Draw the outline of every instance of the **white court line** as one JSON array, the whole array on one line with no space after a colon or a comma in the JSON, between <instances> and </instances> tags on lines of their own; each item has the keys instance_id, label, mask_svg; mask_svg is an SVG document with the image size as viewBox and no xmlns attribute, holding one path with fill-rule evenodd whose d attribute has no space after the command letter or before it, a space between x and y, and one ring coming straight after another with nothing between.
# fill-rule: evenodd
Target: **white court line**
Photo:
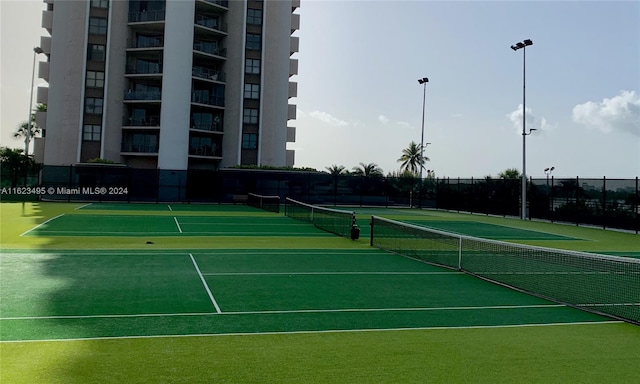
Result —
<instances>
[{"instance_id":1,"label":"white court line","mask_svg":"<svg viewBox=\"0 0 640 384\"><path fill-rule=\"evenodd\" d=\"M467 326L453 327L449 326L435 327L395 328L342 329L307 331L257 332L206 334L164 335L132 336L101 337L81 338L55 339L31 340L14 340L0 341L0 344L7 343L25 343L48 342L83 341L115 340L120 339L148 339L171 338L212 337L258 336L281 335L312 334L358 333L367 332L383 332L416 331L459 330L470 329L490 329L513 328L529 328L559 326L596 325L608 325L625 323L622 321L596 321L592 322L549 323L520 324L489 326Z\"/></svg>"},{"instance_id":2,"label":"white court line","mask_svg":"<svg viewBox=\"0 0 640 384\"><path fill-rule=\"evenodd\" d=\"M42 223L28 230L20 235L20 237L21 237L27 234L32 231L33 231L46 224L56 219L65 215L66 214L61 214L49 219Z\"/></svg>"},{"instance_id":3,"label":"white court line","mask_svg":"<svg viewBox=\"0 0 640 384\"><path fill-rule=\"evenodd\" d=\"M169 211L173 211L170 205L168 203L167 206L169 210Z\"/></svg>"},{"instance_id":4,"label":"white court line","mask_svg":"<svg viewBox=\"0 0 640 384\"><path fill-rule=\"evenodd\" d=\"M177 219L177 217L173 216L175 217L173 217L178 229L180 233L184 233L183 232L179 223Z\"/></svg>"},{"instance_id":5,"label":"white court line","mask_svg":"<svg viewBox=\"0 0 640 384\"><path fill-rule=\"evenodd\" d=\"M406 271L408 272L400 271L383 272L367 271L353 271L351 272L254 272L250 272L242 273L244 272L214 273L205 273L202 275L209 276L268 276L275 275L273 276L282 275L461 275L465 272L454 271L432 272L414 272Z\"/></svg>"},{"instance_id":6,"label":"white court line","mask_svg":"<svg viewBox=\"0 0 640 384\"><path fill-rule=\"evenodd\" d=\"M89 203L85 204L75 208L74 210L79 210L89 206L93 204L94 203Z\"/></svg>"},{"instance_id":7,"label":"white court line","mask_svg":"<svg viewBox=\"0 0 640 384\"><path fill-rule=\"evenodd\" d=\"M208 294L211 301L215 308L217 313L220 315L221 311L217 303L202 274L192 254L190 253L189 255L196 270Z\"/></svg>"},{"instance_id":8,"label":"white court line","mask_svg":"<svg viewBox=\"0 0 640 384\"><path fill-rule=\"evenodd\" d=\"M134 318L157 317L203 316L222 315L258 315L281 314L333 313L375 312L404 312L413 311L417 312L434 311L457 311L506 309L555 308L564 308L567 306L560 304L537 304L535 305L507 305L485 306L447 307L417 307L395 308L355 308L331 309L281 310L247 311L199 313L177 313L155 314L130 314L108 315L76 315L54 316L28 317L14 317L0 318L1 321L16 320L65 319L82 319L105 318Z\"/></svg>"}]
</instances>

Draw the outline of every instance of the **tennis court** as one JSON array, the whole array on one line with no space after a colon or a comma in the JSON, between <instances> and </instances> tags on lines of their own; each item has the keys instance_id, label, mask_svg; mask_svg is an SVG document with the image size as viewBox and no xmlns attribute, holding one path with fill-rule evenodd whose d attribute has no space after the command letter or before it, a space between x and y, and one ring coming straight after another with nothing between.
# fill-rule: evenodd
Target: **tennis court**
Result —
<instances>
[{"instance_id":1,"label":"tennis court","mask_svg":"<svg viewBox=\"0 0 640 384\"><path fill-rule=\"evenodd\" d=\"M299 220L245 206L223 206L116 204L67 205L70 207L41 216L27 228L15 228L13 242L47 242L39 247L3 249L0 261L2 299L0 303L0 337L4 360L10 350L24 348L25 342L95 340L222 336L325 334L343 333L483 329L504 329L533 327L624 326L624 338L640 338L639 327L518 292L451 269L446 269L370 247L367 233L357 241L341 238ZM574 240L572 236L550 234L546 241ZM640 349L623 349L627 355L640 356ZM7 359L5 368L16 368L16 359ZM367 231L366 220L359 217L363 234ZM52 208L43 204L39 209L45 211Z\"/></svg>"}]
</instances>

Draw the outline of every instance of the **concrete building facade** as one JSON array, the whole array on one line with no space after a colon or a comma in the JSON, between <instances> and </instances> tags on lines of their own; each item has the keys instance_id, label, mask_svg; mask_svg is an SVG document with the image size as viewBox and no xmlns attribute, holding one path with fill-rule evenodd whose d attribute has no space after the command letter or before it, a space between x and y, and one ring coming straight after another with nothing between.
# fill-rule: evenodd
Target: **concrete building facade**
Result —
<instances>
[{"instance_id":1,"label":"concrete building facade","mask_svg":"<svg viewBox=\"0 0 640 384\"><path fill-rule=\"evenodd\" d=\"M287 149L287 142L295 142L295 128L287 125L295 118L295 108L290 99L297 96L297 84L291 78L297 74L298 37L293 35L299 27L299 0L44 0L48 8L43 13L43 26L52 36L41 38L41 47L50 59L39 64L39 76L50 84L37 90L37 102L47 104L47 111L38 113L35 120L44 130L42 157L46 165L70 165L96 158L103 158L134 167L180 170L193 169L215 169L237 165L294 166L294 152Z\"/></svg>"}]
</instances>

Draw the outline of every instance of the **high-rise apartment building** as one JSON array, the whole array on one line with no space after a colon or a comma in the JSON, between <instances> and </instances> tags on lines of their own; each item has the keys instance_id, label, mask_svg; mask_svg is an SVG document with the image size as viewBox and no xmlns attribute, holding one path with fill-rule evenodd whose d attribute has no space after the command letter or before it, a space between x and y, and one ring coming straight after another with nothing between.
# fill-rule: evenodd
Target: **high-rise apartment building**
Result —
<instances>
[{"instance_id":1,"label":"high-rise apartment building","mask_svg":"<svg viewBox=\"0 0 640 384\"><path fill-rule=\"evenodd\" d=\"M287 148L287 142L295 142L295 128L287 126L289 121L295 119L295 105L289 104L291 98L296 97L297 85L290 77L297 74L297 60L291 57L298 49L298 37L292 35L299 27L298 0L44 0L48 8L43 13L43 26L52 36L41 38L41 47L50 59L40 64L39 76L49 82L48 88L38 88L37 102L47 104L47 112L39 112L36 122L45 130L43 159L46 165L66 165L80 163L95 158L104 158L135 167L179 170L194 169L213 169L237 165L293 166L295 153Z\"/></svg>"}]
</instances>

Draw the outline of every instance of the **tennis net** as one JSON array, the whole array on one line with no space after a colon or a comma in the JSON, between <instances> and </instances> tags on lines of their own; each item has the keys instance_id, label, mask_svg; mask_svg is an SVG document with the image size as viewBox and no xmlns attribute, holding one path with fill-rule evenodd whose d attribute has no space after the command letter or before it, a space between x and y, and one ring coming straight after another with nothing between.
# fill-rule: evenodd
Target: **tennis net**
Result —
<instances>
[{"instance_id":1,"label":"tennis net","mask_svg":"<svg viewBox=\"0 0 640 384\"><path fill-rule=\"evenodd\" d=\"M531 246L470 237L372 216L371 223L371 245L375 247L433 264L459 270L486 280L553 301L640 325L640 260L636 259Z\"/></svg>"},{"instance_id":2,"label":"tennis net","mask_svg":"<svg viewBox=\"0 0 640 384\"><path fill-rule=\"evenodd\" d=\"M310 223L323 230L345 237L349 237L353 238L352 228L356 227L356 219L355 212L334 209L317 206L286 198L285 201L285 215L292 218Z\"/></svg>"},{"instance_id":3,"label":"tennis net","mask_svg":"<svg viewBox=\"0 0 640 384\"><path fill-rule=\"evenodd\" d=\"M247 199L247 205L255 207L268 211L276 213L280 213L280 200L279 196L268 196L251 193L249 193Z\"/></svg>"}]
</instances>

